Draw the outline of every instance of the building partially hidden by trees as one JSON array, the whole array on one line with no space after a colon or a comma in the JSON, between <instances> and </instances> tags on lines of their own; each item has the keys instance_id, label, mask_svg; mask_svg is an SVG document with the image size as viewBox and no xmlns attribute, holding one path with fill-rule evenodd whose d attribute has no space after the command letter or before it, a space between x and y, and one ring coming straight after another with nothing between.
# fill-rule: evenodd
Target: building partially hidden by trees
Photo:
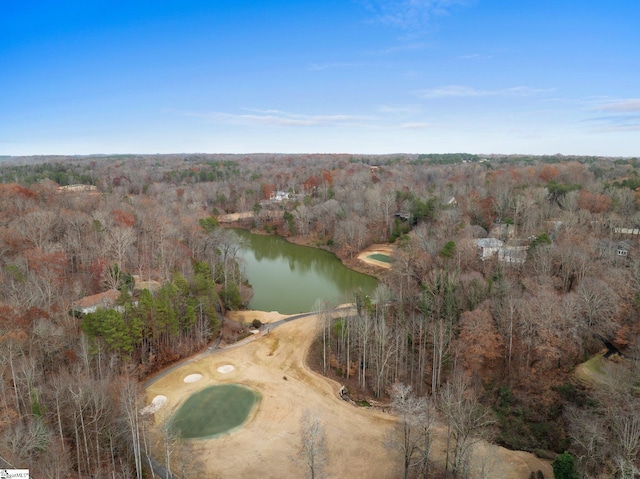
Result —
<instances>
[{"instance_id":1,"label":"building partially hidden by trees","mask_svg":"<svg viewBox=\"0 0 640 479\"><path fill-rule=\"evenodd\" d=\"M33 477L142 477L144 450L137 395L139 382L158 369L205 348L219 332L225 309L243 309L252 294L238 261L238 243L232 232L217 224L220 215L242 213L238 225L329 250L353 268L374 268L357 262L358 253L371 244L390 243L394 249L389 270L367 269L380 276L380 285L371 297L356 296L357 315L323 320L317 356L328 374L344 383L352 399L390 404L401 419L402 440L391 440L406 476L444 470L454 477L475 477L470 465L480 437L510 448L535 452L553 461L566 477L634 477L640 468L637 379L640 356L640 260L637 227L640 223L638 158L479 155L176 155L11 158L0 167L0 409L0 467L29 463ZM442 465L431 462L429 453L435 417L447 427L447 457Z\"/></svg>"}]
</instances>

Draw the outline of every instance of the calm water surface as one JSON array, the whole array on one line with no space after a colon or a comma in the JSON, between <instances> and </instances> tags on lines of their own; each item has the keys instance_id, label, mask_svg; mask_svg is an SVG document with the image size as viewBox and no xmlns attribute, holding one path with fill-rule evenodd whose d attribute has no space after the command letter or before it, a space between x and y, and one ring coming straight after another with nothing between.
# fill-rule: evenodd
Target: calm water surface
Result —
<instances>
[{"instance_id":1,"label":"calm water surface","mask_svg":"<svg viewBox=\"0 0 640 479\"><path fill-rule=\"evenodd\" d=\"M245 230L235 229L236 234L243 240L245 247L240 250L239 257L243 260L246 276L253 287L254 295L249 305L250 309L265 311L277 311L284 314L312 311L316 300L322 298L328 301L331 306L353 301L352 292L358 288L369 294L377 287L377 279L348 269L331 253L318 249L291 244L282 238L275 236L254 235Z\"/></svg>"}]
</instances>

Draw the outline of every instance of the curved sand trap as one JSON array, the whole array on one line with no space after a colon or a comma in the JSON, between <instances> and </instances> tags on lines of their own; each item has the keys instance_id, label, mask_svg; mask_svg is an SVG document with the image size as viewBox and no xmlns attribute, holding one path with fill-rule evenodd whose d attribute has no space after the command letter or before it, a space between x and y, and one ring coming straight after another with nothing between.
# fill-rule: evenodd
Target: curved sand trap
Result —
<instances>
[{"instance_id":1,"label":"curved sand trap","mask_svg":"<svg viewBox=\"0 0 640 479\"><path fill-rule=\"evenodd\" d=\"M225 374L232 372L235 369L234 366L230 365L225 365L220 367L216 370L220 373Z\"/></svg>"},{"instance_id":2,"label":"curved sand trap","mask_svg":"<svg viewBox=\"0 0 640 479\"><path fill-rule=\"evenodd\" d=\"M152 414L159 410L167 401L167 397L163 395L158 395L153 399L151 404L142 409L140 412L143 415L148 414Z\"/></svg>"},{"instance_id":3,"label":"curved sand trap","mask_svg":"<svg viewBox=\"0 0 640 479\"><path fill-rule=\"evenodd\" d=\"M195 374L191 374L185 377L184 380L185 383L191 383L196 382L202 379L202 375L197 373Z\"/></svg>"}]
</instances>

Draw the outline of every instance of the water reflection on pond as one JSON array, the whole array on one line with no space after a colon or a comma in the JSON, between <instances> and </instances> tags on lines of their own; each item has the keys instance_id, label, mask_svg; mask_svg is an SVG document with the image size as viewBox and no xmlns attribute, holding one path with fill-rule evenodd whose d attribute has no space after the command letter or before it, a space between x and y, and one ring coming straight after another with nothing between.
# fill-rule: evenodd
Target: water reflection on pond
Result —
<instances>
[{"instance_id":1,"label":"water reflection on pond","mask_svg":"<svg viewBox=\"0 0 640 479\"><path fill-rule=\"evenodd\" d=\"M246 275L253 287L254 295L249 305L250 309L266 311L278 311L284 314L312 311L316 300L320 298L327 300L332 306L344 302L352 302L352 292L358 288L370 294L377 286L377 280L373 277L353 271L345 267L333 254L319 249L301 246L289 243L281 237L250 234L247 230L235 229L236 234L243 240L245 247L241 249L239 255L242 260Z\"/></svg>"}]
</instances>

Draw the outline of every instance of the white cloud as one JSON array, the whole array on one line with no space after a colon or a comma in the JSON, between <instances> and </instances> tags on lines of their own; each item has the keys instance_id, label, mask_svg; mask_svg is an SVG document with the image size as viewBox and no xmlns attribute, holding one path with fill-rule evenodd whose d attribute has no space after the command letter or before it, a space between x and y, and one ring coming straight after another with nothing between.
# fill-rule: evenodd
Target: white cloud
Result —
<instances>
[{"instance_id":1,"label":"white cloud","mask_svg":"<svg viewBox=\"0 0 640 479\"><path fill-rule=\"evenodd\" d=\"M371 121L373 117L352 115L312 115L300 114L276 110L245 109L249 113L239 114L220 112L212 112L200 113L194 112L186 113L185 115L205 118L220 122L248 126L313 126L322 125L326 126L350 124L356 124Z\"/></svg>"},{"instance_id":2,"label":"white cloud","mask_svg":"<svg viewBox=\"0 0 640 479\"><path fill-rule=\"evenodd\" d=\"M462 55L458 56L458 59L467 60L478 60L489 59L493 58L492 55L476 54L469 54L465 55Z\"/></svg>"},{"instance_id":3,"label":"white cloud","mask_svg":"<svg viewBox=\"0 0 640 479\"><path fill-rule=\"evenodd\" d=\"M368 52L369 55L376 55L381 56L393 54L397 52L416 51L424 50L431 47L433 44L431 43L419 42L417 43L409 43L405 44L372 51Z\"/></svg>"},{"instance_id":4,"label":"white cloud","mask_svg":"<svg viewBox=\"0 0 640 479\"><path fill-rule=\"evenodd\" d=\"M606 103L600 101L598 105L591 108L592 111L607 112L608 115L590 118L585 120L598 125L596 131L605 133L614 132L635 132L640 131L640 99L634 98L614 100L608 99Z\"/></svg>"},{"instance_id":5,"label":"white cloud","mask_svg":"<svg viewBox=\"0 0 640 479\"><path fill-rule=\"evenodd\" d=\"M437 16L447 15L453 7L469 5L470 0L366 0L362 2L368 10L372 12L377 22L405 29L418 29L422 27L430 21L432 17Z\"/></svg>"},{"instance_id":6,"label":"white cloud","mask_svg":"<svg viewBox=\"0 0 640 479\"><path fill-rule=\"evenodd\" d=\"M551 92L555 89L536 89L524 86L513 87L504 89L494 90L483 90L472 87L459 85L450 85L429 89L417 91L418 96L427 99L431 99L453 97L476 97L499 96L532 96Z\"/></svg>"},{"instance_id":7,"label":"white cloud","mask_svg":"<svg viewBox=\"0 0 640 479\"><path fill-rule=\"evenodd\" d=\"M640 99L627 99L609 103L602 105L597 108L598 110L619 112L620 113L640 113Z\"/></svg>"},{"instance_id":8,"label":"white cloud","mask_svg":"<svg viewBox=\"0 0 640 479\"><path fill-rule=\"evenodd\" d=\"M420 113L422 110L419 105L380 105L377 109L380 113L391 114L411 114Z\"/></svg>"},{"instance_id":9,"label":"white cloud","mask_svg":"<svg viewBox=\"0 0 640 479\"><path fill-rule=\"evenodd\" d=\"M597 131L606 132L619 131L617 132L640 131L640 110L638 113L613 115L591 118L586 120L587 122L591 122L598 125Z\"/></svg>"},{"instance_id":10,"label":"white cloud","mask_svg":"<svg viewBox=\"0 0 640 479\"><path fill-rule=\"evenodd\" d=\"M407 129L426 129L431 128L434 126L430 123L426 122L408 122L400 124L400 128Z\"/></svg>"},{"instance_id":11,"label":"white cloud","mask_svg":"<svg viewBox=\"0 0 640 479\"><path fill-rule=\"evenodd\" d=\"M472 87L457 85L450 85L424 90L418 92L419 96L429 99L433 98L456 97L467 97L484 96L486 93Z\"/></svg>"},{"instance_id":12,"label":"white cloud","mask_svg":"<svg viewBox=\"0 0 640 479\"><path fill-rule=\"evenodd\" d=\"M312 64L306 69L309 71L319 71L338 68L348 68L366 65L364 63L342 62L334 62L332 63L316 64Z\"/></svg>"},{"instance_id":13,"label":"white cloud","mask_svg":"<svg viewBox=\"0 0 640 479\"><path fill-rule=\"evenodd\" d=\"M611 132L635 132L640 131L640 124L635 124L637 125L615 126L603 127L596 131L608 133Z\"/></svg>"},{"instance_id":14,"label":"white cloud","mask_svg":"<svg viewBox=\"0 0 640 479\"><path fill-rule=\"evenodd\" d=\"M555 92L555 88L544 89L527 87L525 86L519 86L501 90L494 92L498 95L507 95L530 96L538 95Z\"/></svg>"}]
</instances>

